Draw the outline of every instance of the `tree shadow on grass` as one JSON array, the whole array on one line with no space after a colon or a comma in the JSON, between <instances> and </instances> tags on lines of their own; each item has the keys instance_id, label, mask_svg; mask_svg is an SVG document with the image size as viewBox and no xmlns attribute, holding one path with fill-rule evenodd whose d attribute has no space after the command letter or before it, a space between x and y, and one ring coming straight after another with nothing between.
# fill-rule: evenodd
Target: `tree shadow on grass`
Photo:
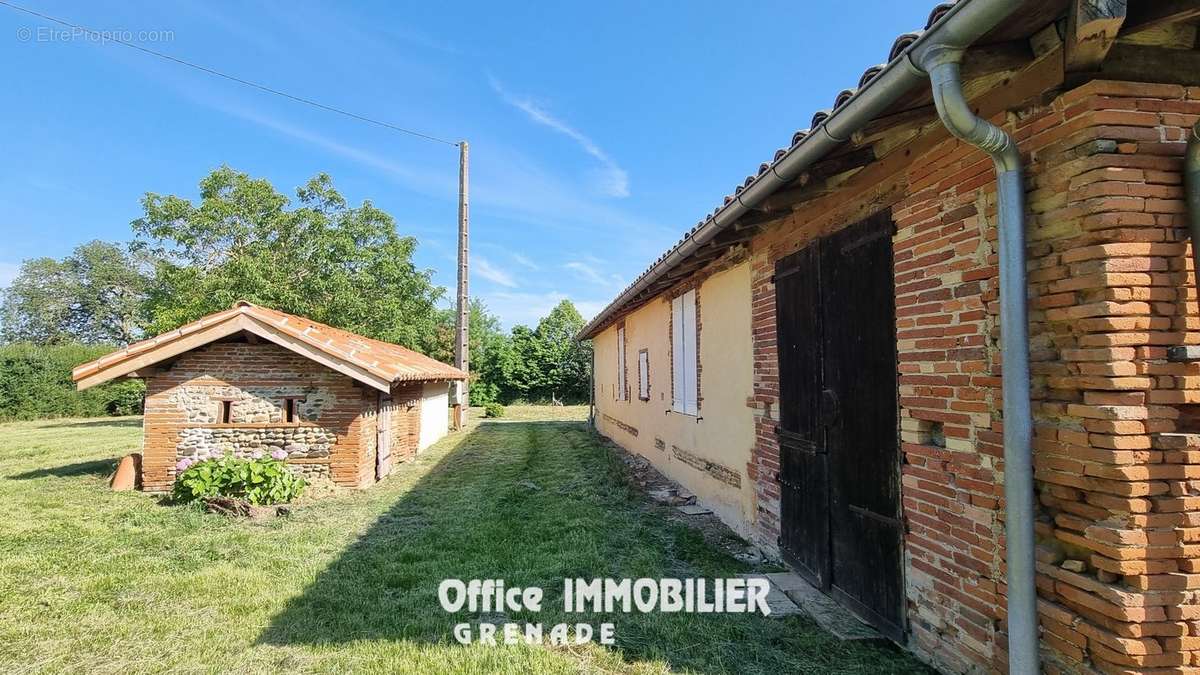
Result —
<instances>
[{"instance_id":1,"label":"tree shadow on grass","mask_svg":"<svg viewBox=\"0 0 1200 675\"><path fill-rule=\"evenodd\" d=\"M105 477L113 473L117 464L117 459L106 459L81 462L54 467L32 470L7 477L14 480L26 480L50 477L64 478L86 476Z\"/></svg>"},{"instance_id":2,"label":"tree shadow on grass","mask_svg":"<svg viewBox=\"0 0 1200 675\"><path fill-rule=\"evenodd\" d=\"M93 427L122 428L141 428L143 424L141 417L134 417L130 418L99 418L84 420L56 420L44 425L45 429L62 428L67 428L71 429Z\"/></svg>"},{"instance_id":3,"label":"tree shadow on grass","mask_svg":"<svg viewBox=\"0 0 1200 675\"><path fill-rule=\"evenodd\" d=\"M690 668L713 672L928 672L892 647L840 643L806 619L714 614L565 614L562 605L563 578L726 577L746 570L737 560L706 545L697 531L662 518L663 514L630 491L621 462L596 441L585 424L574 422L482 423L418 479L416 467L405 467L375 490L399 490L396 501L299 596L289 601L258 638L259 644L327 646L362 641L397 641L454 646L452 627L459 622L542 622L547 634L555 623L615 623L617 645L611 648L627 661L661 660L673 669ZM503 579L507 587L539 586L547 592L540 613L510 611L505 615L442 611L436 593L443 579Z\"/></svg>"}]
</instances>

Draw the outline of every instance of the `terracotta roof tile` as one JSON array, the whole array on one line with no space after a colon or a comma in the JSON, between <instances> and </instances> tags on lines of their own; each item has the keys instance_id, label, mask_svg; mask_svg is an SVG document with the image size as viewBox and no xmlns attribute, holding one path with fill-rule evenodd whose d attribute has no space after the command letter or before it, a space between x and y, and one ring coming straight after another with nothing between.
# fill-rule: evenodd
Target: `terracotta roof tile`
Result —
<instances>
[{"instance_id":1,"label":"terracotta roof tile","mask_svg":"<svg viewBox=\"0 0 1200 675\"><path fill-rule=\"evenodd\" d=\"M168 332L133 344L75 368L71 373L75 381L118 365L150 350L170 343L206 327L221 323L240 315L253 319L290 337L305 343L334 359L368 372L375 377L391 382L431 380L460 380L467 377L461 370L399 345L372 339L298 316L242 301L230 309L212 314Z\"/></svg>"}]
</instances>

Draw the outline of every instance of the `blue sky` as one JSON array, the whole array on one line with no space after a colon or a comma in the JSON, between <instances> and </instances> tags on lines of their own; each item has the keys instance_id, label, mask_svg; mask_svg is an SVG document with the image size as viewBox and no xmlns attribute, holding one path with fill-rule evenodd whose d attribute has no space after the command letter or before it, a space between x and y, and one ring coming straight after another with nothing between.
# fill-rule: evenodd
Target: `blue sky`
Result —
<instances>
[{"instance_id":1,"label":"blue sky","mask_svg":"<svg viewBox=\"0 0 1200 675\"><path fill-rule=\"evenodd\" d=\"M756 167L872 64L883 61L896 34L922 27L932 0L696 2L76 2L18 0L18 4L101 30L127 32L152 48L328 104L445 138L470 140L472 160L472 288L506 324L533 323L563 297L573 299L587 317L600 309ZM457 150L288 102L115 45L46 33L48 23L0 6L0 57L6 76L0 95L0 287L10 281L22 258L63 255L87 239L127 240L145 191L196 197L198 180L221 163L269 180L288 195L315 173L326 171L353 204L368 199L395 216L400 233L419 238L417 262L446 287L454 286Z\"/></svg>"}]
</instances>

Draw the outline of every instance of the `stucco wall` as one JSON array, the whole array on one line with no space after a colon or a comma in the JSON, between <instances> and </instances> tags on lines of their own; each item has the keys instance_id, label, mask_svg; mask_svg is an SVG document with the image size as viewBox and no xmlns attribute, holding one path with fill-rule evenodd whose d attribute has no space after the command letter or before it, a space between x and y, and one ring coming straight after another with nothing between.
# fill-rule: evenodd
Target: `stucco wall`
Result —
<instances>
[{"instance_id":1,"label":"stucco wall","mask_svg":"<svg viewBox=\"0 0 1200 675\"><path fill-rule=\"evenodd\" d=\"M423 450L439 440L448 433L449 412L448 383L426 383L423 388L423 399L421 404L420 427L418 450Z\"/></svg>"},{"instance_id":2,"label":"stucco wall","mask_svg":"<svg viewBox=\"0 0 1200 675\"><path fill-rule=\"evenodd\" d=\"M628 401L616 401L617 325L611 326L595 338L597 429L620 445L647 458L659 470L694 493L698 499L738 532L748 536L755 510L753 486L746 473L754 438L753 418L746 404L752 393L750 266L742 261L701 281L697 293L699 331L698 338L701 367L699 378L700 402L698 417L672 412L671 347L671 293L656 299L625 317ZM638 351L648 349L650 394L648 402L638 399ZM691 287L680 287L675 294Z\"/></svg>"}]
</instances>

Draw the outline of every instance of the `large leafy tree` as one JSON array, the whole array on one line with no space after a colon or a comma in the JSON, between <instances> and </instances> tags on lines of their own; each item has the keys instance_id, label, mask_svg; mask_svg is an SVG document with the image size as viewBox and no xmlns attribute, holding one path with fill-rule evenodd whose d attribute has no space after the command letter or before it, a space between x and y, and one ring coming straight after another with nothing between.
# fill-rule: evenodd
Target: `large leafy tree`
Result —
<instances>
[{"instance_id":1,"label":"large leafy tree","mask_svg":"<svg viewBox=\"0 0 1200 675\"><path fill-rule=\"evenodd\" d=\"M24 261L16 278L3 293L3 302L0 306L0 333L7 342L22 341L48 345L78 342L88 344L126 344L141 337L145 319L143 307L149 285L148 267L143 258L114 243L93 241L77 247L72 254L60 260L44 257Z\"/></svg>"},{"instance_id":2,"label":"large leafy tree","mask_svg":"<svg viewBox=\"0 0 1200 675\"><path fill-rule=\"evenodd\" d=\"M575 337L584 325L584 321L571 300L562 300L546 317L542 318L534 332L538 355L537 362L541 377L539 393L541 398L555 397L561 400L578 401L587 399L590 385L589 376L592 355L590 343L576 341Z\"/></svg>"},{"instance_id":3,"label":"large leafy tree","mask_svg":"<svg viewBox=\"0 0 1200 675\"><path fill-rule=\"evenodd\" d=\"M134 222L135 246L157 259L156 280L148 302L151 332L163 331L228 307L241 298L376 338L420 349L430 343L439 323L436 304L445 290L432 284L430 271L417 269L412 260L417 240L397 235L393 218L367 201L350 207L326 174L319 174L298 190L295 204L266 181L223 166L201 180L199 202L172 195L147 194L143 200L144 216Z\"/></svg>"}]
</instances>

